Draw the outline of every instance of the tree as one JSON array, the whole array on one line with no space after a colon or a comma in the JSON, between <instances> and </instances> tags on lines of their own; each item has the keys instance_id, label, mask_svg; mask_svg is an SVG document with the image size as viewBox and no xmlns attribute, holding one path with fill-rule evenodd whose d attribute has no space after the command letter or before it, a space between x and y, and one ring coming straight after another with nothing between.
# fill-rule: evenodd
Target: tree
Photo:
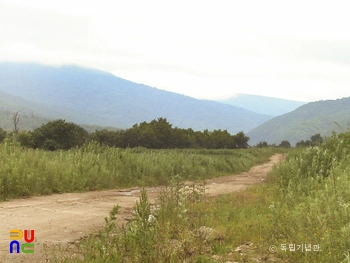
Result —
<instances>
[{"instance_id":1,"label":"tree","mask_svg":"<svg viewBox=\"0 0 350 263\"><path fill-rule=\"evenodd\" d=\"M233 147L234 143L234 142L230 133L229 134L227 130L222 131L221 129L217 130L214 130L210 135L212 143L214 144L214 148L218 149L231 148Z\"/></svg>"},{"instance_id":2,"label":"tree","mask_svg":"<svg viewBox=\"0 0 350 263\"><path fill-rule=\"evenodd\" d=\"M1 128L0 129L0 143L6 138L7 134L7 132Z\"/></svg>"},{"instance_id":3,"label":"tree","mask_svg":"<svg viewBox=\"0 0 350 263\"><path fill-rule=\"evenodd\" d=\"M291 148L291 144L290 143L288 140L283 140L279 145L279 147L284 148Z\"/></svg>"},{"instance_id":4,"label":"tree","mask_svg":"<svg viewBox=\"0 0 350 263\"><path fill-rule=\"evenodd\" d=\"M166 118L157 118L148 123L144 121L142 123L133 125L132 128L126 130L121 133L112 132L106 131L108 130L96 131L91 134L89 140L96 141L109 146L128 147L142 147L158 149L173 148L202 148L215 149L224 148L228 149L243 148L248 148L248 144L249 138L242 131L233 136L226 130L220 130L208 131L207 129L202 132L200 131L193 131L191 128L187 129L182 129L177 127L173 128ZM52 142L50 141L50 147L52 147Z\"/></svg>"},{"instance_id":5,"label":"tree","mask_svg":"<svg viewBox=\"0 0 350 263\"><path fill-rule=\"evenodd\" d=\"M161 134L157 134L155 129L149 124L140 126L140 134L138 140L138 146L140 146L148 148L154 148L152 149L159 148L166 148L165 143L159 139L160 135Z\"/></svg>"},{"instance_id":6,"label":"tree","mask_svg":"<svg viewBox=\"0 0 350 263\"><path fill-rule=\"evenodd\" d=\"M232 135L233 139L233 148L239 149L244 148L248 148L248 142L250 138L247 136L245 136L244 132L240 132L233 136Z\"/></svg>"},{"instance_id":7,"label":"tree","mask_svg":"<svg viewBox=\"0 0 350 263\"><path fill-rule=\"evenodd\" d=\"M124 140L124 132L123 130L117 131L112 131L105 129L98 131L97 130L89 135L89 141L95 141L100 143L100 145L105 145L111 147L118 147L122 148L125 147Z\"/></svg>"},{"instance_id":8,"label":"tree","mask_svg":"<svg viewBox=\"0 0 350 263\"><path fill-rule=\"evenodd\" d=\"M324 140L322 136L318 133L311 136L309 140L303 141L305 140L302 140L296 143L296 147L303 147L316 146L322 143L323 143Z\"/></svg>"},{"instance_id":9,"label":"tree","mask_svg":"<svg viewBox=\"0 0 350 263\"><path fill-rule=\"evenodd\" d=\"M306 142L303 140L300 141L296 143L296 147L303 147L307 146L307 142Z\"/></svg>"},{"instance_id":10,"label":"tree","mask_svg":"<svg viewBox=\"0 0 350 263\"><path fill-rule=\"evenodd\" d=\"M131 147L136 147L140 146L150 148L171 148L174 141L172 137L173 133L172 124L168 123L166 118L160 118L153 120L149 123L145 122L138 124L133 125L133 127L125 131L125 136L126 144Z\"/></svg>"},{"instance_id":11,"label":"tree","mask_svg":"<svg viewBox=\"0 0 350 263\"><path fill-rule=\"evenodd\" d=\"M18 112L15 112L13 117L14 127L14 139L15 143L17 139L17 135L19 130L18 125L19 119Z\"/></svg>"},{"instance_id":12,"label":"tree","mask_svg":"<svg viewBox=\"0 0 350 263\"><path fill-rule=\"evenodd\" d=\"M320 133L316 134L315 134L310 137L312 147L313 146L315 146L319 144L323 143L323 139L320 134Z\"/></svg>"},{"instance_id":13,"label":"tree","mask_svg":"<svg viewBox=\"0 0 350 263\"><path fill-rule=\"evenodd\" d=\"M156 142L155 143L155 148L169 148L170 144L170 140L172 131L172 124L169 123L166 118L159 118L156 120L154 120L150 122L150 126L151 126L154 133Z\"/></svg>"},{"instance_id":14,"label":"tree","mask_svg":"<svg viewBox=\"0 0 350 263\"><path fill-rule=\"evenodd\" d=\"M265 141L261 142L259 142L259 143L255 145L255 147L260 148L265 148L269 146L267 142Z\"/></svg>"},{"instance_id":15,"label":"tree","mask_svg":"<svg viewBox=\"0 0 350 263\"><path fill-rule=\"evenodd\" d=\"M197 132L195 133L191 128L187 129L183 129L176 127L172 129L171 136L169 142L169 147L174 148L198 148L198 146L196 140L197 140L196 136Z\"/></svg>"},{"instance_id":16,"label":"tree","mask_svg":"<svg viewBox=\"0 0 350 263\"><path fill-rule=\"evenodd\" d=\"M196 145L201 148L206 148L210 149L215 148L215 143L213 140L212 135L211 137L212 132L211 132L207 129L206 128L203 132L199 131L195 132Z\"/></svg>"},{"instance_id":17,"label":"tree","mask_svg":"<svg viewBox=\"0 0 350 263\"><path fill-rule=\"evenodd\" d=\"M74 147L83 145L86 141L88 137L88 132L80 126L76 124L60 119L58 120L52 121L45 124L38 128L33 131L33 144L34 148L43 148L48 150L52 150L61 149L66 150Z\"/></svg>"},{"instance_id":18,"label":"tree","mask_svg":"<svg viewBox=\"0 0 350 263\"><path fill-rule=\"evenodd\" d=\"M17 134L17 140L21 145L22 146L29 147L33 147L32 132L24 131L22 131Z\"/></svg>"}]
</instances>

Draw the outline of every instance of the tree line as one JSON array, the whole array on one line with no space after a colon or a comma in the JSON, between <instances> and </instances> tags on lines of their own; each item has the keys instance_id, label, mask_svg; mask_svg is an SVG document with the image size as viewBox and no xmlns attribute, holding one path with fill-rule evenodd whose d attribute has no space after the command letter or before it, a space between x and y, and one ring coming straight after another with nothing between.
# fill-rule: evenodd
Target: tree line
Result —
<instances>
[{"instance_id":1,"label":"tree line","mask_svg":"<svg viewBox=\"0 0 350 263\"><path fill-rule=\"evenodd\" d=\"M311 136L310 139L306 140L302 140L296 143L295 147L309 147L316 146L322 143L323 143L324 139L321 135L322 134L318 133ZM269 144L265 141L260 142L255 145L254 147L260 148L269 147L273 147L290 148L292 147L290 142L287 140L283 140L278 146L275 144Z\"/></svg>"},{"instance_id":2,"label":"tree line","mask_svg":"<svg viewBox=\"0 0 350 263\"><path fill-rule=\"evenodd\" d=\"M112 131L105 129L89 133L83 128L77 124L60 119L49 122L40 126L32 131L19 131L8 133L0 128L0 142L6 138L15 137L15 140L23 146L33 148L39 148L49 150L67 150L74 147L79 147L88 142L94 141L106 146L124 148L131 147L143 147L156 149L179 148L198 148L217 149L221 148L232 149L248 148L248 144L249 138L242 132L232 135L226 130L219 129L211 131L207 130L201 131L194 131L192 128L186 129L174 127L168 122L166 118L159 118L148 122L144 122L134 125L130 128L125 130Z\"/></svg>"}]
</instances>

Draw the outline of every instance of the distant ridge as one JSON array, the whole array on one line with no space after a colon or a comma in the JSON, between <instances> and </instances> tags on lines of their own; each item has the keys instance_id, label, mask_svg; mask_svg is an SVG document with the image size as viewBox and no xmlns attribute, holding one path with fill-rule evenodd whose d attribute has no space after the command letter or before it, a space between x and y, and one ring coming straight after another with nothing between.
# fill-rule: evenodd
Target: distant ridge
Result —
<instances>
[{"instance_id":1,"label":"distant ridge","mask_svg":"<svg viewBox=\"0 0 350 263\"><path fill-rule=\"evenodd\" d=\"M287 140L294 145L297 141L309 139L314 134L319 133L323 136L331 135L332 131L338 132L343 132L350 128L350 97L341 99L320 101L308 103L289 113L274 118L259 126L246 134L251 138L249 144L253 145L261 141L266 141L269 143L279 143L283 140Z\"/></svg>"},{"instance_id":2,"label":"distant ridge","mask_svg":"<svg viewBox=\"0 0 350 263\"><path fill-rule=\"evenodd\" d=\"M278 116L292 111L304 104L308 103L306 102L296 101L270 97L254 95L246 94L237 94L229 99L223 100L219 100L219 102L226 103L235 106L241 107L258 113L263 114L274 116Z\"/></svg>"},{"instance_id":3,"label":"distant ridge","mask_svg":"<svg viewBox=\"0 0 350 263\"><path fill-rule=\"evenodd\" d=\"M39 116L45 119L54 119L61 118L81 124L108 126L120 128L129 128L134 124L162 117L167 118L170 123L181 128L191 128L195 130L214 129L226 129L231 133L242 131L247 132L271 118L271 116L256 113L242 108L213 101L199 100L171 92L161 90L119 78L109 73L98 70L81 68L74 66L53 67L35 64L15 63L0 63L0 90L9 100L0 100L0 108L14 110L16 106L20 109L26 104L26 109L32 111L35 116Z\"/></svg>"}]
</instances>

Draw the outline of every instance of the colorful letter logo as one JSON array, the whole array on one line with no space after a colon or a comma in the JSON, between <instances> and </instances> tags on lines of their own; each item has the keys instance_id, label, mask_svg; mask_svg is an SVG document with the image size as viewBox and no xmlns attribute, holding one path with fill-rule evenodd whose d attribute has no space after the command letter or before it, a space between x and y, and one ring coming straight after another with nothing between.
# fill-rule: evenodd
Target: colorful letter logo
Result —
<instances>
[{"instance_id":1,"label":"colorful letter logo","mask_svg":"<svg viewBox=\"0 0 350 263\"><path fill-rule=\"evenodd\" d=\"M29 230L24 230L24 236L22 231L20 230L10 230L10 240L12 240L10 243L9 249L11 254L14 253L14 246L15 248L16 253L20 253L20 251L27 254L33 254L34 252L34 243L32 243L34 240L34 230L30 230L30 236L27 234L29 234ZM23 236L26 243L22 243L22 246L18 240L22 239Z\"/></svg>"}]
</instances>

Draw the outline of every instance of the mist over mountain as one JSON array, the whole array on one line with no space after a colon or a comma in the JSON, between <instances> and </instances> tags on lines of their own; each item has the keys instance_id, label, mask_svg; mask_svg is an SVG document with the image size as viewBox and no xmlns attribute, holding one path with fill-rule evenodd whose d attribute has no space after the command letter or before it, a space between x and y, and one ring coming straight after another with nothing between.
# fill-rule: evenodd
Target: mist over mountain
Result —
<instances>
[{"instance_id":1,"label":"mist over mountain","mask_svg":"<svg viewBox=\"0 0 350 263\"><path fill-rule=\"evenodd\" d=\"M263 114L274 116L278 116L292 111L296 109L302 105L308 103L306 102L289 100L277 98L246 94L236 94L236 95L228 99L223 100L219 100L219 102L226 103L235 106L244 108L258 113Z\"/></svg>"},{"instance_id":2,"label":"mist over mountain","mask_svg":"<svg viewBox=\"0 0 350 263\"><path fill-rule=\"evenodd\" d=\"M253 145L261 141L266 141L269 143L279 143L283 140L288 140L292 145L301 140L307 140L314 134L319 133L323 136L329 136L333 131L338 132L344 132L350 128L350 97L341 99L320 101L308 103L289 113L274 118L255 128L246 134L250 137L249 145Z\"/></svg>"},{"instance_id":3,"label":"mist over mountain","mask_svg":"<svg viewBox=\"0 0 350 263\"><path fill-rule=\"evenodd\" d=\"M129 128L134 124L162 117L167 118L170 123L181 128L191 128L195 130L214 129L226 129L231 133L242 131L246 132L256 127L271 118L271 116L257 113L238 107L213 101L195 99L190 97L171 92L165 91L119 78L109 73L103 71L72 66L53 67L35 64L17 63L0 63L0 97L0 109L13 111L25 109L28 113L47 119L54 119L61 118L80 124L100 125L121 128Z\"/></svg>"}]
</instances>

